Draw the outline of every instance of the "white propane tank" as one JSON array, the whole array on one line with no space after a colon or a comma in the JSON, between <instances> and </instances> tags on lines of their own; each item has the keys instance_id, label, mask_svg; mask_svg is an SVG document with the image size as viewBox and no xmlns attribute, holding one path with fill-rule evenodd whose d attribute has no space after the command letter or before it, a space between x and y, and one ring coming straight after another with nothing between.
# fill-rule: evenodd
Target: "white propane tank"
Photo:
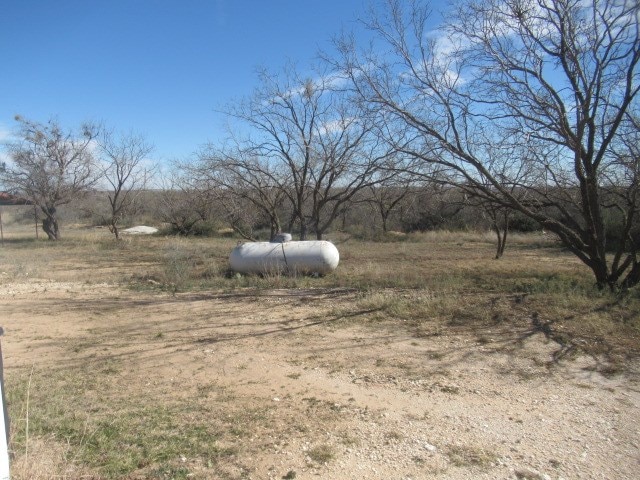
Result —
<instances>
[{"instance_id":1,"label":"white propane tank","mask_svg":"<svg viewBox=\"0 0 640 480\"><path fill-rule=\"evenodd\" d=\"M289 272L325 274L335 270L339 262L339 252L333 244L327 241L289 241L283 243L261 242L252 242L239 245L232 250L229 259L231 269L236 272L243 273L264 273Z\"/></svg>"}]
</instances>

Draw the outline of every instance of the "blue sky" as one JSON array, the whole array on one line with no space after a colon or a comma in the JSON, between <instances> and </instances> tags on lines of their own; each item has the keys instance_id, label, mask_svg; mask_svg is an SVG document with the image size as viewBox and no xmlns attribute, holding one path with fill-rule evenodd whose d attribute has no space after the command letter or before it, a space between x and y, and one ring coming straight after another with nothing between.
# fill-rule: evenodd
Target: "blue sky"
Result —
<instances>
[{"instance_id":1,"label":"blue sky","mask_svg":"<svg viewBox=\"0 0 640 480\"><path fill-rule=\"evenodd\" d=\"M14 115L19 114L29 119L43 122L54 116L66 128L75 128L84 120L100 121L117 130L141 132L156 148L154 156L159 161L186 158L205 142L222 138L222 116L214 111L236 98L249 95L256 84L255 69L260 66L276 71L291 60L303 71L311 64L319 49L331 50L331 37L342 30L355 31L356 37L365 40L366 32L356 20L365 16L370 4L381 4L379 0L4 0L0 9L0 138L15 128Z\"/></svg>"}]
</instances>

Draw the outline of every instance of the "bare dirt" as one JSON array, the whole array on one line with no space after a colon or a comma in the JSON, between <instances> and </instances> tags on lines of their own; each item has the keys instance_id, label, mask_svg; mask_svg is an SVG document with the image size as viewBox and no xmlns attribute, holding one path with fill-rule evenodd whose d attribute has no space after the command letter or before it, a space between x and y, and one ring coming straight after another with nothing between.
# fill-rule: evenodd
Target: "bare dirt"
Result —
<instances>
[{"instance_id":1,"label":"bare dirt","mask_svg":"<svg viewBox=\"0 0 640 480\"><path fill-rule=\"evenodd\" d=\"M561 347L528 324L470 328L445 328L435 324L418 338L400 325L368 322L357 306L356 293L348 290L295 290L208 292L172 295L158 292L135 292L111 285L28 281L0 283L0 309L6 334L2 341L6 377L23 368L45 369L114 362L120 364L114 386L132 395L144 390L159 401L188 402L208 385L224 388L234 399L234 408L263 408L266 418L243 441L256 447L239 451L244 458L228 466L228 473L255 479L428 479L634 479L640 470L640 384L636 366L609 379L595 372L597 360L582 355L551 362ZM218 478L185 451L182 459L194 478ZM246 472L233 471L241 464L246 466ZM224 402L221 397L211 396L211 402Z\"/></svg>"}]
</instances>

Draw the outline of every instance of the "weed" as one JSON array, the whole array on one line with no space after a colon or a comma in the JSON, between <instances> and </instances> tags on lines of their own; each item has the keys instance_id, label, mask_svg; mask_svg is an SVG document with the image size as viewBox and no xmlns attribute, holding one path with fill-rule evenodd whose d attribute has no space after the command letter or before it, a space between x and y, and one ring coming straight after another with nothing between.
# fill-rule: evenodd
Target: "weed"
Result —
<instances>
[{"instance_id":1,"label":"weed","mask_svg":"<svg viewBox=\"0 0 640 480\"><path fill-rule=\"evenodd\" d=\"M335 458L335 452L332 446L326 444L322 444L312 448L308 451L308 455L311 459L313 461L321 465L326 464Z\"/></svg>"},{"instance_id":2,"label":"weed","mask_svg":"<svg viewBox=\"0 0 640 480\"><path fill-rule=\"evenodd\" d=\"M405 437L402 433L395 430L393 430L386 433L385 436L388 440L395 441L399 441L401 440Z\"/></svg>"},{"instance_id":3,"label":"weed","mask_svg":"<svg viewBox=\"0 0 640 480\"><path fill-rule=\"evenodd\" d=\"M174 290L181 290L187 287L191 278L193 272L195 268L196 262L188 248L187 242L183 239L179 239L170 244L166 254L166 262L164 268L164 272L167 285L171 286Z\"/></svg>"},{"instance_id":4,"label":"weed","mask_svg":"<svg viewBox=\"0 0 640 480\"><path fill-rule=\"evenodd\" d=\"M181 480L186 479L190 477L190 473L188 469L182 466L177 467L169 465L163 465L153 471L153 478L165 479L170 480Z\"/></svg>"},{"instance_id":5,"label":"weed","mask_svg":"<svg viewBox=\"0 0 640 480\"><path fill-rule=\"evenodd\" d=\"M456 394L460 393L460 389L458 386L452 385L442 385L440 389L443 393Z\"/></svg>"},{"instance_id":6,"label":"weed","mask_svg":"<svg viewBox=\"0 0 640 480\"><path fill-rule=\"evenodd\" d=\"M361 442L359 438L353 435L350 432L346 431L339 434L340 442L341 443L346 446L356 446L360 445Z\"/></svg>"},{"instance_id":7,"label":"weed","mask_svg":"<svg viewBox=\"0 0 640 480\"><path fill-rule=\"evenodd\" d=\"M476 466L485 468L491 465L495 461L496 455L491 453L480 447L459 445L454 445L447 448L447 453L453 465L460 467Z\"/></svg>"}]
</instances>

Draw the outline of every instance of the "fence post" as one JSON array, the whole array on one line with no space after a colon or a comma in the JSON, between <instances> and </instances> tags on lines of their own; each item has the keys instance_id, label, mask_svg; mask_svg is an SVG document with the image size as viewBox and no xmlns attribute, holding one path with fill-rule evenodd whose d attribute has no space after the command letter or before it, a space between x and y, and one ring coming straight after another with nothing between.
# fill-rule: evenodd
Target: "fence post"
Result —
<instances>
[{"instance_id":1,"label":"fence post","mask_svg":"<svg viewBox=\"0 0 640 480\"><path fill-rule=\"evenodd\" d=\"M0 401L2 404L2 415L0 415L0 480L10 480L9 459L9 453L8 449L10 425L6 402L4 381L4 377L2 356L1 341L0 343ZM4 329L0 326L0 338L4 333ZM2 434L2 430L4 431L4 435Z\"/></svg>"}]
</instances>

